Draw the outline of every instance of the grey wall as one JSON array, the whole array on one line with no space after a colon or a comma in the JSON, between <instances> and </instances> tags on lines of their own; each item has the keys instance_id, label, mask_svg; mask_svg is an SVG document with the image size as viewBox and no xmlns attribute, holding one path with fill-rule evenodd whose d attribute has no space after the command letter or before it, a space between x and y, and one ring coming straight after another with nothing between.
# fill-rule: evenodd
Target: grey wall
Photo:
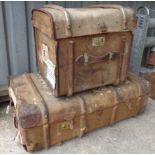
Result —
<instances>
[{"instance_id":1,"label":"grey wall","mask_svg":"<svg viewBox=\"0 0 155 155\"><path fill-rule=\"evenodd\" d=\"M8 83L8 79L9 75L22 74L20 73L28 72L32 72L36 71L36 65L35 54L34 43L33 32L31 22L31 10L34 8L38 8L44 5L45 4L51 3L61 5L65 7L84 7L93 4L99 4L103 3L118 4L126 6L129 6L135 9L139 6L144 5L149 7L150 8L155 9L155 2L130 2L126 1L122 2L104 2L99 2L93 1L95 2L91 2L83 1L85 2L76 1L72 2L74 1L67 2L63 1L62 2L58 1L60 2L0 2L0 85L3 85ZM151 15L154 16L154 14Z\"/></svg>"}]
</instances>

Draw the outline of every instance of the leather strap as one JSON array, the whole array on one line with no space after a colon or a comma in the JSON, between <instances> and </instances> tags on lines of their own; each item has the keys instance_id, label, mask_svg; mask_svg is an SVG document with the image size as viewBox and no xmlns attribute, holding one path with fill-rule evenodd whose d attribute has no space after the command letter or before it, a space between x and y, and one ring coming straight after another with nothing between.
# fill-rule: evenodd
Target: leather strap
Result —
<instances>
[{"instance_id":1,"label":"leather strap","mask_svg":"<svg viewBox=\"0 0 155 155\"><path fill-rule=\"evenodd\" d=\"M120 70L121 68L120 73L120 78L121 80L125 80L125 77L127 77L127 73L128 61L129 57L128 59L129 52L128 54L129 50L128 43L125 35L123 35L122 38L123 46L122 47L123 51L121 61L121 65Z\"/></svg>"},{"instance_id":2,"label":"leather strap","mask_svg":"<svg viewBox=\"0 0 155 155\"><path fill-rule=\"evenodd\" d=\"M142 104L144 102L141 101L142 97L140 96L144 95L142 92L141 83L139 83L135 82L137 89L138 93L137 102L136 100L137 106L137 113L134 115L136 115L140 112L143 107Z\"/></svg>"},{"instance_id":3,"label":"leather strap","mask_svg":"<svg viewBox=\"0 0 155 155\"><path fill-rule=\"evenodd\" d=\"M74 87L74 41L69 41L69 45L68 56L68 76L67 74L68 78L68 91L67 95L70 96L72 96Z\"/></svg>"},{"instance_id":4,"label":"leather strap","mask_svg":"<svg viewBox=\"0 0 155 155\"><path fill-rule=\"evenodd\" d=\"M80 133L79 137L82 137L84 134L87 128L86 122L87 124L86 115L87 107L84 99L82 95L80 95L80 99L81 103L80 101L81 109L82 113L80 117Z\"/></svg>"},{"instance_id":5,"label":"leather strap","mask_svg":"<svg viewBox=\"0 0 155 155\"><path fill-rule=\"evenodd\" d=\"M136 103L137 107L137 113L136 111L135 116L140 112L143 107L142 104L144 102L141 101L141 97L137 97Z\"/></svg>"},{"instance_id":6,"label":"leather strap","mask_svg":"<svg viewBox=\"0 0 155 155\"><path fill-rule=\"evenodd\" d=\"M118 106L118 96L116 90L112 87L110 87L110 88L114 95L115 100L114 101L114 107L113 107L111 119L110 124L112 125L114 122L116 118L116 114Z\"/></svg>"}]
</instances>

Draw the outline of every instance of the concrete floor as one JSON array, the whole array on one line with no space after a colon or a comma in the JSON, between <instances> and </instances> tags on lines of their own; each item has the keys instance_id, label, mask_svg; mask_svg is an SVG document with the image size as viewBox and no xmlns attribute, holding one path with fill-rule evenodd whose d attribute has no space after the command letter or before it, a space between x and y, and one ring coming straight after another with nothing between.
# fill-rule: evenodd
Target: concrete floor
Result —
<instances>
[{"instance_id":1,"label":"concrete floor","mask_svg":"<svg viewBox=\"0 0 155 155\"><path fill-rule=\"evenodd\" d=\"M136 117L123 121L119 122L112 126L101 128L95 131L88 134L81 138L76 138L72 140L65 142L61 145L57 145L52 147L47 150L43 150L35 153L155 153L155 101L150 99L148 104L144 113ZM12 117L5 114L6 104L1 104L0 107L0 153L28 153L24 149L20 144L14 142L14 138L16 134L16 130L13 126L13 122Z\"/></svg>"}]
</instances>

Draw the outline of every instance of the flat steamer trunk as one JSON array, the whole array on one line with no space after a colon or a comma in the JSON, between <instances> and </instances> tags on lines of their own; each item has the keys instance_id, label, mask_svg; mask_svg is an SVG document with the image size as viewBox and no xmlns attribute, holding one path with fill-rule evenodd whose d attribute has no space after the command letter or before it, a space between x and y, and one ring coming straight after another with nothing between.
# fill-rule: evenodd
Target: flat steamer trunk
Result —
<instances>
[{"instance_id":1,"label":"flat steamer trunk","mask_svg":"<svg viewBox=\"0 0 155 155\"><path fill-rule=\"evenodd\" d=\"M84 135L84 134L100 127L106 126L118 121L123 120L136 115L143 111L144 107L147 102L149 94L149 84L147 81L140 79L133 74L129 74L127 81L117 86L112 86L105 88L105 87L81 93L71 97L54 97L51 92L51 88L47 85L46 81L42 78L40 74L24 74L19 76L11 77L10 82L9 93L10 97L13 101L15 108L15 125L20 133L21 142L28 151L35 151L43 148L47 148L52 145L57 144L75 137Z\"/></svg>"}]
</instances>

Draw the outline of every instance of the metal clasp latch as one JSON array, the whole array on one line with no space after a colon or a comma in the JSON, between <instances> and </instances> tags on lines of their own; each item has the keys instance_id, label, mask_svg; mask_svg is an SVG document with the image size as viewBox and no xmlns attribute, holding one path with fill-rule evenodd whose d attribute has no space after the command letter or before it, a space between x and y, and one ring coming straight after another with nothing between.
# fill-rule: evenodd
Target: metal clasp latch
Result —
<instances>
[{"instance_id":1,"label":"metal clasp latch","mask_svg":"<svg viewBox=\"0 0 155 155\"><path fill-rule=\"evenodd\" d=\"M110 52L109 55L109 60L111 60L113 56L113 52Z\"/></svg>"},{"instance_id":2,"label":"metal clasp latch","mask_svg":"<svg viewBox=\"0 0 155 155\"><path fill-rule=\"evenodd\" d=\"M88 52L87 54L85 51L84 56L84 65L87 65L89 60Z\"/></svg>"}]
</instances>

